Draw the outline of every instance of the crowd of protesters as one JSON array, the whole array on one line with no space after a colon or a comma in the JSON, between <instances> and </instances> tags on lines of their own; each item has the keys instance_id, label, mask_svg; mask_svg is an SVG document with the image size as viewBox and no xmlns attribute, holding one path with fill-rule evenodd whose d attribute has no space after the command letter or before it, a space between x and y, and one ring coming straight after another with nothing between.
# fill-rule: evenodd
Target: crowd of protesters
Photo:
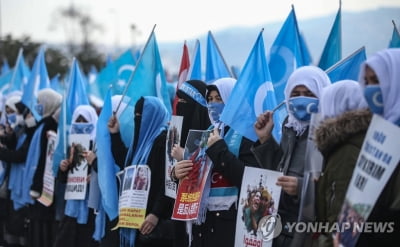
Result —
<instances>
[{"instance_id":1,"label":"crowd of protesters","mask_svg":"<svg viewBox=\"0 0 400 247\"><path fill-rule=\"evenodd\" d=\"M219 118L227 102L236 83L235 78L222 78L208 83L198 80L190 80L183 83L198 93L190 94L178 88L175 95L178 99L174 106L174 114L184 117L180 142L170 149L166 147L167 130L171 115L161 100L153 96L144 96L138 99L131 113L130 121L134 123L133 139L130 145L124 144L124 134L118 113L109 118L107 127L110 135L110 150L117 166L122 170L130 165L147 164L149 171L138 167L143 177L133 183L148 191L144 222L134 231L128 231L122 227L117 229L118 219L104 218L105 224L97 224L101 209L101 198L93 204L93 193L101 193L98 187L96 146L96 129L98 122L98 113L92 105L81 105L74 109L69 134L85 134L89 136L89 150L74 144L69 147L67 155L57 166L53 203L48 205L38 200L43 194L46 160L48 156L49 132L57 133L63 96L51 89L42 89L38 93L35 109L41 116L40 121L36 120L28 106L22 103L22 92L15 92L2 96L2 122L0 136L0 246L28 247L91 246L125 246L129 243L135 246L195 247L234 246L236 223L238 212L237 205L245 166L281 171L283 175L275 183L282 188L278 210L282 222L298 222L306 162L305 155L309 136L314 136L315 144L323 157L322 174L316 182L316 192L313 204L316 211L316 221L335 223L345 202L345 196L367 131L373 115L377 115L399 127L400 120L400 49L392 48L382 50L372 55L360 66L359 82L348 80L331 82L326 72L315 66L298 67L289 77L284 93L288 115L282 125L282 139L278 144L272 135L274 124L273 111L266 111L257 117L253 127L258 139L254 142L239 134ZM174 199L165 196L165 176L166 149L177 161L169 177L178 184L196 169L192 160L183 159L183 150L189 129L211 130L205 153L213 163L209 176L219 178L207 184L206 206L200 210L199 220L187 223L173 219L169 234L158 241L147 237L163 222L171 219ZM369 221L395 221L394 233L361 233L356 246L392 246L400 240L399 230L400 216L400 182L398 165L379 195L369 217ZM313 239L298 239L285 227L279 236L273 240L273 247L300 246L335 246L338 239L329 232L321 232L313 235ZM85 172L88 188L82 199L66 199L64 194L69 172L79 171L82 158L87 166ZM220 202L211 191L222 186L232 188L231 201ZM320 112L322 119L315 131L311 134L310 122L312 114ZM119 197L126 184L119 184ZM258 199L264 195L260 190ZM254 229L250 220L249 229ZM120 96L114 105L120 103ZM150 171L150 177L145 176Z\"/></svg>"}]
</instances>

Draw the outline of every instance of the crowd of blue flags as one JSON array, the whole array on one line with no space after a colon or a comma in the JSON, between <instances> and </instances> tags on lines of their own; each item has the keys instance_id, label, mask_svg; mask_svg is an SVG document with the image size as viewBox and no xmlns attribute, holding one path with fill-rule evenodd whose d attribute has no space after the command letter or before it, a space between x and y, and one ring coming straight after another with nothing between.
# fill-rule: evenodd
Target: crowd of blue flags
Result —
<instances>
[{"instance_id":1,"label":"crowd of blue flags","mask_svg":"<svg viewBox=\"0 0 400 247\"><path fill-rule=\"evenodd\" d=\"M111 100L112 95L123 95L119 106L124 108L119 118L124 143L129 147L133 138L133 109L136 102L141 96L157 96L164 104L172 115L172 101L169 83L167 81L154 29L153 28L145 45L142 50L127 50L114 60L109 56L105 67L99 70L93 67L87 75L82 74L78 60L73 58L67 78L63 81L58 74L49 80L45 60L45 46L40 47L32 68L25 63L22 49L20 49L15 65L11 69L6 60L3 61L0 77L0 91L5 95L18 91L22 92L22 102L29 107L37 121L41 118L37 108L37 91L44 88L51 88L63 95L63 101L59 119L57 147L54 156L53 172L56 177L59 162L66 158L68 133L73 111L77 106L91 104L90 98L95 97L103 102L97 126L96 141L98 159L100 188L103 196L102 205L109 218L114 219L118 214L117 181L114 175L118 170L112 157L110 146L110 137L107 127L107 120L119 109L112 109ZM258 115L267 110L273 110L284 101L284 90L288 77L296 68L312 64L312 59L304 38L298 25L294 7L293 6L269 50L268 58L263 38L264 29L260 31L243 67L241 68L228 65L211 31L208 32L206 48L205 69L202 68L201 47L198 39L191 54L190 66L184 80L204 80L207 84L224 77L236 77L236 84L220 119L240 134L254 141L258 139L252 127ZM366 59L365 46L342 59L341 10L340 5L317 66L326 71L332 82L347 79L358 80L359 67ZM272 136L279 142L281 137L281 124L287 114L284 107L280 114L274 114L275 127ZM400 47L400 34L394 22L393 33L389 40L389 47Z\"/></svg>"}]
</instances>

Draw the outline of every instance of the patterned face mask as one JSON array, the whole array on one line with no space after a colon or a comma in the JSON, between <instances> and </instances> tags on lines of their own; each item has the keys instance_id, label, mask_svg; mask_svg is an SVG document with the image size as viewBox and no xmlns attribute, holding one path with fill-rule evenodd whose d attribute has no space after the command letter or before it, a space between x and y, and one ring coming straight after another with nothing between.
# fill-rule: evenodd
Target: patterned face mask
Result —
<instances>
[{"instance_id":1,"label":"patterned face mask","mask_svg":"<svg viewBox=\"0 0 400 247\"><path fill-rule=\"evenodd\" d=\"M43 104L36 104L34 107L35 111L41 116L43 116L44 108Z\"/></svg>"},{"instance_id":2,"label":"patterned face mask","mask_svg":"<svg viewBox=\"0 0 400 247\"><path fill-rule=\"evenodd\" d=\"M94 125L91 123L75 123L71 125L71 134L90 134L92 133L94 129Z\"/></svg>"},{"instance_id":3,"label":"patterned face mask","mask_svg":"<svg viewBox=\"0 0 400 247\"><path fill-rule=\"evenodd\" d=\"M289 99L289 112L291 112L295 118L301 121L309 121L311 118L311 113L315 113L318 112L318 107L319 101L317 98L311 97L300 96L296 97L293 97Z\"/></svg>"},{"instance_id":4,"label":"patterned face mask","mask_svg":"<svg viewBox=\"0 0 400 247\"><path fill-rule=\"evenodd\" d=\"M371 111L374 113L381 115L383 114L384 107L383 102L382 93L381 89L379 85L369 85L365 87L364 94L365 99Z\"/></svg>"},{"instance_id":5,"label":"patterned face mask","mask_svg":"<svg viewBox=\"0 0 400 247\"><path fill-rule=\"evenodd\" d=\"M219 119L222 112L224 108L224 103L208 103L207 106L209 113L212 119L211 120L215 123L219 122Z\"/></svg>"}]
</instances>

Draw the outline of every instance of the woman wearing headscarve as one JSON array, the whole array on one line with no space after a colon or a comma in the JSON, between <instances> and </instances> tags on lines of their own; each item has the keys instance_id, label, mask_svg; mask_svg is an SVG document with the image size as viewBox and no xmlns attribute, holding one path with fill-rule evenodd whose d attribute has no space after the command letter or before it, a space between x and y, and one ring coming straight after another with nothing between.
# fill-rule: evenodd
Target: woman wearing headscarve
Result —
<instances>
[{"instance_id":1,"label":"woman wearing headscarve","mask_svg":"<svg viewBox=\"0 0 400 247\"><path fill-rule=\"evenodd\" d=\"M356 162L366 133L372 116L371 112L369 111L361 89L357 81L347 80L342 80L328 86L323 89L320 102L320 110L323 120L315 131L315 138L317 146L323 156L323 167L322 174L318 179L316 196L317 222L327 222L333 225L336 222L344 201L348 185L351 179ZM333 242L332 233L327 232L323 232L318 238L318 246L333 246Z\"/></svg>"},{"instance_id":2,"label":"woman wearing headscarve","mask_svg":"<svg viewBox=\"0 0 400 247\"><path fill-rule=\"evenodd\" d=\"M150 189L146 209L146 216L144 221L138 230L137 235L135 229L125 228L120 228L121 236L121 245L124 246L153 246L172 246L172 241L160 241L150 243L145 242L146 235L150 234L162 219L168 219L172 216L165 213L164 205L160 204L160 199L164 195L165 187L164 183L165 165L165 154L166 142L167 124L169 120L169 115L167 110L163 103L157 97L149 96L139 98L135 105L134 116L134 133L132 143L128 149L123 143L119 129L119 122L115 116L111 117L108 123L108 127L111 134L112 151L116 164L120 166L121 170L132 165L145 164L149 167L151 172L150 179Z\"/></svg>"},{"instance_id":3,"label":"woman wearing headscarve","mask_svg":"<svg viewBox=\"0 0 400 247\"><path fill-rule=\"evenodd\" d=\"M25 167L25 162L27 158L30 144L32 137L37 126L27 126L23 120L28 117L29 109L24 104L17 100L21 98L20 96L14 96L6 100L6 103L13 112L7 114L17 114L10 118L17 120L18 124L19 125L14 125L20 129L17 132L13 131L13 135L16 139L16 144L0 145L0 160L5 164L7 164L6 169L7 171L5 175L8 176L8 184L5 185L9 191L9 197L0 203L1 207L5 207L1 210L5 215L6 219L5 228L5 240L9 245L16 244L25 245L26 241L27 229L23 226L27 216L27 208L22 199L22 186L24 182L23 176ZM18 120L22 118L22 122Z\"/></svg>"},{"instance_id":4,"label":"woman wearing headscarve","mask_svg":"<svg viewBox=\"0 0 400 247\"><path fill-rule=\"evenodd\" d=\"M180 88L177 90L176 95L178 99L175 108L176 116L183 116L180 144L176 144L172 149L171 154L172 157L179 161L183 159L183 152L187 137L190 129L203 130L207 129L210 125L210 120L208 114L207 106L205 98L206 90L206 83L200 80L188 80L182 84ZM189 246L189 241L186 229L186 223L182 221L174 220L175 231L175 241L174 246L178 247L183 246ZM165 205L170 205L165 209L168 209L171 216L174 205L174 199L165 196ZM173 167L171 174L172 179L176 182L178 182Z\"/></svg>"},{"instance_id":5,"label":"woman wearing headscarve","mask_svg":"<svg viewBox=\"0 0 400 247\"><path fill-rule=\"evenodd\" d=\"M219 117L228 101L236 80L232 78L220 78L207 86L206 98L207 102L209 117L212 124L212 131L208 139L206 153L211 159L213 166L207 179L207 184L205 190L205 195L202 199L199 215L199 220L192 223L192 232L188 231L192 239L191 246L234 246L236 226L237 210L236 206L240 187L245 166L258 166L256 161L250 150L253 142L241 136L227 125L220 121ZM181 179L187 176L194 167L192 160L182 160L176 165L175 174L177 178ZM216 195L215 191L224 191L223 195Z\"/></svg>"},{"instance_id":6,"label":"woman wearing headscarve","mask_svg":"<svg viewBox=\"0 0 400 247\"><path fill-rule=\"evenodd\" d=\"M26 164L27 168L24 177L24 190L29 190L29 194L31 198L26 198L27 203L29 203L29 213L28 240L29 246L36 247L43 247L52 246L53 242L54 218L54 205L47 207L36 200L32 203L32 198L35 199L39 198L42 192L43 186L43 180L47 154L47 145L48 141L47 134L48 131L57 131L58 122L58 111L61 105L62 97L61 95L52 89L47 88L39 91L38 93L36 109L42 109L38 112L42 118L37 124L37 129L36 129L30 145ZM25 119L26 124L30 126L35 124L35 120L31 113ZM30 172L34 170L34 174Z\"/></svg>"},{"instance_id":7,"label":"woman wearing headscarve","mask_svg":"<svg viewBox=\"0 0 400 247\"><path fill-rule=\"evenodd\" d=\"M21 135L24 130L23 126L24 120L21 114L18 114L18 111L16 105L21 99L21 95L12 95L6 99L5 104L5 127L1 126L2 130L0 136L0 141L2 145L6 145L9 149L10 148L14 149L17 141L17 138Z\"/></svg>"},{"instance_id":8,"label":"woman wearing headscarve","mask_svg":"<svg viewBox=\"0 0 400 247\"><path fill-rule=\"evenodd\" d=\"M359 82L364 93L365 100L367 101L369 108L373 113L381 116L386 120L400 127L400 71L400 48L392 48L379 51L367 59L361 66L359 77ZM361 233L356 246L392 246L400 241L400 237L399 233L400 229L400 165L398 164L377 200L368 219L369 222L394 222L393 232L375 232L371 233L363 232Z\"/></svg>"},{"instance_id":9,"label":"woman wearing headscarve","mask_svg":"<svg viewBox=\"0 0 400 247\"><path fill-rule=\"evenodd\" d=\"M280 145L278 145L272 137L273 121L271 111L267 111L258 117L254 127L258 140L253 150L254 154L260 163L267 165L269 169L282 171L284 175L278 178L277 185L282 186L282 193L280 199L278 211L282 221L283 226L287 223L297 222L298 218L303 176L304 172L306 147L308 134L308 129L312 112L317 112L322 89L330 84L330 80L325 72L316 66L304 66L295 70L288 79L285 89L285 101L288 112L288 116L285 120L282 127L282 136ZM273 246L279 247L282 246L302 245L302 243L296 243L292 241L294 232L290 232L284 227L281 234L273 240Z\"/></svg>"},{"instance_id":10,"label":"woman wearing headscarve","mask_svg":"<svg viewBox=\"0 0 400 247\"><path fill-rule=\"evenodd\" d=\"M85 247L97 246L100 244L93 239L95 214L93 208L88 203L89 194L92 186L96 184L90 183L90 187L86 189L86 195L84 200L66 200L65 211L65 215L60 221L56 236L54 247L70 246ZM98 118L96 111L91 105L79 105L74 111L72 117L72 122L69 134L86 134L90 136L91 145L93 148L96 134L96 126ZM77 166L75 158L77 152L84 151L80 155L86 159L88 165L88 179L91 175L91 170L97 161L92 151L93 150L79 150L76 146L72 146L70 153L71 157L60 162L58 179L61 181L66 182L70 170ZM92 183L92 178L88 180Z\"/></svg>"}]
</instances>

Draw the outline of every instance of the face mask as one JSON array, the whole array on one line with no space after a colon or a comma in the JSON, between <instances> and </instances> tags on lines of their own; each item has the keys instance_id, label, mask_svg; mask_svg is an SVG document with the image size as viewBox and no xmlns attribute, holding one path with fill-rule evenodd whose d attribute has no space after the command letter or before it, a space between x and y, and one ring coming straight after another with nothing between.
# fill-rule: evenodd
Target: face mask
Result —
<instances>
[{"instance_id":1,"label":"face mask","mask_svg":"<svg viewBox=\"0 0 400 247\"><path fill-rule=\"evenodd\" d=\"M71 134L91 134L94 129L94 125L91 123L73 123L71 126Z\"/></svg>"},{"instance_id":2,"label":"face mask","mask_svg":"<svg viewBox=\"0 0 400 247\"><path fill-rule=\"evenodd\" d=\"M10 113L12 114L7 114L7 120L10 125L11 126L15 126L17 122L17 114L15 113Z\"/></svg>"},{"instance_id":3,"label":"face mask","mask_svg":"<svg viewBox=\"0 0 400 247\"><path fill-rule=\"evenodd\" d=\"M380 89L379 85L369 85L365 87L364 94L365 99L371 111L374 113L381 115L383 114L383 101L381 87Z\"/></svg>"},{"instance_id":4,"label":"face mask","mask_svg":"<svg viewBox=\"0 0 400 247\"><path fill-rule=\"evenodd\" d=\"M312 97L298 96L299 97L294 97L289 99L288 104L289 102L289 112L292 113L295 118L301 121L309 121L311 117L311 113L315 113L318 112L318 108L319 100L316 98Z\"/></svg>"},{"instance_id":5,"label":"face mask","mask_svg":"<svg viewBox=\"0 0 400 247\"><path fill-rule=\"evenodd\" d=\"M25 123L28 128L30 128L36 126L36 121L34 117L32 116L30 117L26 119L25 118Z\"/></svg>"},{"instance_id":6,"label":"face mask","mask_svg":"<svg viewBox=\"0 0 400 247\"><path fill-rule=\"evenodd\" d=\"M44 108L42 104L36 104L34 107L36 112L41 116L43 116L43 112Z\"/></svg>"},{"instance_id":7,"label":"face mask","mask_svg":"<svg viewBox=\"0 0 400 247\"><path fill-rule=\"evenodd\" d=\"M224 108L224 103L208 103L207 105L208 111L212 119L211 120L216 123L219 122L219 119L222 112Z\"/></svg>"}]
</instances>

